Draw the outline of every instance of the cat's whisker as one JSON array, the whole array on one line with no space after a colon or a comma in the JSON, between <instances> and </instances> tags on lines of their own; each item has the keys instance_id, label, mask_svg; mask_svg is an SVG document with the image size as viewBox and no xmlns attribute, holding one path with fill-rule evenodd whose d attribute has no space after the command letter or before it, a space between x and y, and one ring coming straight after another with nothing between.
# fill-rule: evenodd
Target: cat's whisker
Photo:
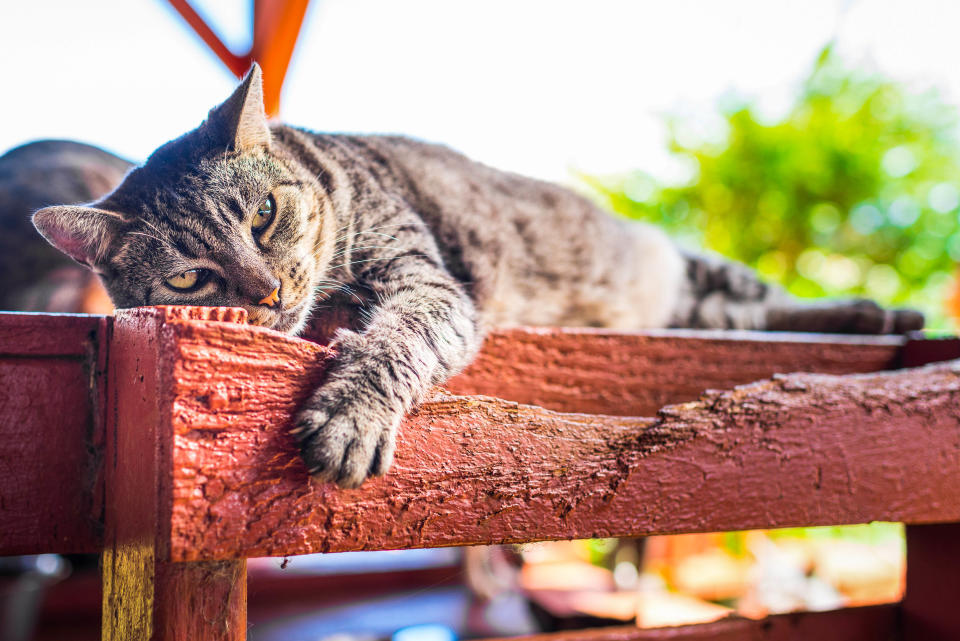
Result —
<instances>
[{"instance_id":1,"label":"cat's whisker","mask_svg":"<svg viewBox=\"0 0 960 641\"><path fill-rule=\"evenodd\" d=\"M163 233L156 225L145 219L140 219L140 222L148 227L159 235L163 236Z\"/></svg>"},{"instance_id":2,"label":"cat's whisker","mask_svg":"<svg viewBox=\"0 0 960 641\"><path fill-rule=\"evenodd\" d=\"M387 256L375 258L352 261L329 266L330 269L349 266L351 265L365 263L394 259L397 256ZM408 254L408 256L412 256L427 257L427 254Z\"/></svg>"},{"instance_id":3,"label":"cat's whisker","mask_svg":"<svg viewBox=\"0 0 960 641\"><path fill-rule=\"evenodd\" d=\"M339 291L343 291L351 296L356 300L358 304L363 305L364 302L355 292L349 285L343 285Z\"/></svg>"},{"instance_id":4,"label":"cat's whisker","mask_svg":"<svg viewBox=\"0 0 960 641\"><path fill-rule=\"evenodd\" d=\"M348 249L344 249L337 252L331 255L331 259L339 257L353 251L359 251L369 249L397 249L393 246L364 245L354 246Z\"/></svg>"},{"instance_id":5,"label":"cat's whisker","mask_svg":"<svg viewBox=\"0 0 960 641\"><path fill-rule=\"evenodd\" d=\"M136 231L127 232L131 235L137 235L149 238L154 240L160 243L161 245L170 246L169 242L156 236L149 234L145 232Z\"/></svg>"},{"instance_id":6,"label":"cat's whisker","mask_svg":"<svg viewBox=\"0 0 960 641\"><path fill-rule=\"evenodd\" d=\"M351 296L356 300L358 304L363 305L365 301L355 293L355 291L348 284L335 280L320 280L319 283L330 283L327 285L320 285L314 289L320 294L327 294L330 292L341 291Z\"/></svg>"},{"instance_id":7,"label":"cat's whisker","mask_svg":"<svg viewBox=\"0 0 960 641\"><path fill-rule=\"evenodd\" d=\"M362 231L354 232L354 237L362 234L371 233L376 233L375 230L386 229L393 227L409 226L416 227L418 226L427 227L426 223L419 221L405 221L407 222L396 223L377 225ZM336 242L347 239L350 235L346 235L338 236L335 241ZM396 237L390 236L390 238L396 239Z\"/></svg>"},{"instance_id":8,"label":"cat's whisker","mask_svg":"<svg viewBox=\"0 0 960 641\"><path fill-rule=\"evenodd\" d=\"M368 235L366 234L382 236L388 238L392 240L398 240L396 236L374 231L367 230L363 231L360 231L353 234L354 239L362 235ZM336 240L346 240L347 236L342 236Z\"/></svg>"},{"instance_id":9,"label":"cat's whisker","mask_svg":"<svg viewBox=\"0 0 960 641\"><path fill-rule=\"evenodd\" d=\"M365 231L359 232L355 235L357 236L365 234L372 234L382 236L394 240L399 240L394 236L377 232L369 231Z\"/></svg>"}]
</instances>

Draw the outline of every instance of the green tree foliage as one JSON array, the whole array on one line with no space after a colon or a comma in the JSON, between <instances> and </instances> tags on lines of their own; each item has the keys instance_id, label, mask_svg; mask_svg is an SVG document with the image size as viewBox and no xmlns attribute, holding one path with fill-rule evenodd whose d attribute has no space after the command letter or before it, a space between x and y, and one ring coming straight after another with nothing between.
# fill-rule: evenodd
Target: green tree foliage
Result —
<instances>
[{"instance_id":1,"label":"green tree foliage","mask_svg":"<svg viewBox=\"0 0 960 641\"><path fill-rule=\"evenodd\" d=\"M905 304L922 308L936 327L945 325L945 302L960 253L960 155L956 139L954 111L932 93L914 95L887 78L846 68L828 46L821 54L788 114L779 122L765 123L749 101L721 111L727 131L723 143L687 142L688 136L677 136L679 121L672 122L671 151L697 168L689 184L668 186L642 171L607 179L584 177L617 213L662 225L684 240L744 262L801 297L864 295L888 304Z\"/></svg>"}]
</instances>

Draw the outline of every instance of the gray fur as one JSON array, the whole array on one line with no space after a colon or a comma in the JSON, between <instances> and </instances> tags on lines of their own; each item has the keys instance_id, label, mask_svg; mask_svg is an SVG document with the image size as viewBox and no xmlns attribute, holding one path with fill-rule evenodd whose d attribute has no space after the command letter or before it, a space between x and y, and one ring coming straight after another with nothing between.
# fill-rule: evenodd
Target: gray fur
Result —
<instances>
[{"instance_id":1,"label":"gray fur","mask_svg":"<svg viewBox=\"0 0 960 641\"><path fill-rule=\"evenodd\" d=\"M610 217L580 196L554 185L491 169L444 147L397 137L318 134L282 125L266 127L259 95L259 70L255 67L234 95L213 111L201 127L160 148L113 192L85 210L52 207L37 212L34 223L46 238L98 272L118 307L163 304L244 306L254 323L290 333L300 332L314 308L355 309L355 318L333 336L338 358L328 378L301 410L294 430L313 476L351 487L390 468L398 422L431 388L461 370L476 355L486 328L495 325L570 325L633 328L673 325L767 328L773 319L786 327L797 305L741 268L695 256L685 257L657 230ZM216 274L208 286L188 295L163 284L168 276L198 266ZM251 232L251 216L270 193L277 200L277 217L260 237ZM257 304L279 282L280 305ZM829 325L830 314L820 311L806 321Z\"/></svg>"}]
</instances>

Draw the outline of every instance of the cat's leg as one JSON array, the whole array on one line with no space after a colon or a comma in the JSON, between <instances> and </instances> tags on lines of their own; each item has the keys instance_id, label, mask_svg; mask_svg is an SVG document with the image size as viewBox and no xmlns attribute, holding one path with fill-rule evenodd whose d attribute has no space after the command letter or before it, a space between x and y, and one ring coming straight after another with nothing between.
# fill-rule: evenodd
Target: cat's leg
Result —
<instances>
[{"instance_id":1,"label":"cat's leg","mask_svg":"<svg viewBox=\"0 0 960 641\"><path fill-rule=\"evenodd\" d=\"M922 328L924 318L919 312L907 309L887 310L871 301L862 299L834 301L802 301L792 298L780 287L761 282L751 270L741 264L706 255L686 254L687 268L685 281L670 324L675 327L712 328L835 333L859 333L868 334L901 333Z\"/></svg>"},{"instance_id":2,"label":"cat's leg","mask_svg":"<svg viewBox=\"0 0 960 641\"><path fill-rule=\"evenodd\" d=\"M365 326L359 331L337 330L332 346L338 355L326 380L300 411L294 433L300 442L302 454L312 476L347 487L358 487L368 476L385 474L392 461L396 431L403 415L422 399L429 388L455 374L473 359L482 339L473 303L460 283L444 269L429 235L417 241L404 243L377 258L357 259L357 264L363 267L362 284L378 301L367 311Z\"/></svg>"}]
</instances>

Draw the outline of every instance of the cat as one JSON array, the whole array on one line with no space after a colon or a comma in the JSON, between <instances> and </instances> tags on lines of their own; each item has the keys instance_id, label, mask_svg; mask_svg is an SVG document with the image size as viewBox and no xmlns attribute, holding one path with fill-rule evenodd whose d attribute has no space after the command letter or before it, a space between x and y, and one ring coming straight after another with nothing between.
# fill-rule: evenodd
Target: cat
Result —
<instances>
[{"instance_id":1,"label":"cat","mask_svg":"<svg viewBox=\"0 0 960 641\"><path fill-rule=\"evenodd\" d=\"M866 300L805 305L757 279L747 267L680 250L656 228L615 218L566 188L485 167L445 147L401 137L320 134L267 121L263 109L260 69L255 64L232 95L210 111L201 126L159 148L112 192L90 205L47 207L32 217L37 230L52 244L99 275L117 307L152 305L220 305L246 308L250 322L294 335L303 329L313 309L352 310L352 326L338 329L332 340L338 356L327 378L298 412L293 430L311 476L352 488L390 468L399 420L432 388L458 372L473 359L489 326L556 325L620 328L691 327L876 333L920 329L923 316L911 310L885 310Z\"/></svg>"},{"instance_id":2,"label":"cat","mask_svg":"<svg viewBox=\"0 0 960 641\"><path fill-rule=\"evenodd\" d=\"M66 140L45 140L22 145L0 156L0 272L5 275L6 286L0 289L0 310L106 313L113 309L108 298L94 275L43 240L30 224L30 215L39 208L60 203L82 203L103 196L119 183L132 164L128 161L93 146Z\"/></svg>"}]
</instances>

